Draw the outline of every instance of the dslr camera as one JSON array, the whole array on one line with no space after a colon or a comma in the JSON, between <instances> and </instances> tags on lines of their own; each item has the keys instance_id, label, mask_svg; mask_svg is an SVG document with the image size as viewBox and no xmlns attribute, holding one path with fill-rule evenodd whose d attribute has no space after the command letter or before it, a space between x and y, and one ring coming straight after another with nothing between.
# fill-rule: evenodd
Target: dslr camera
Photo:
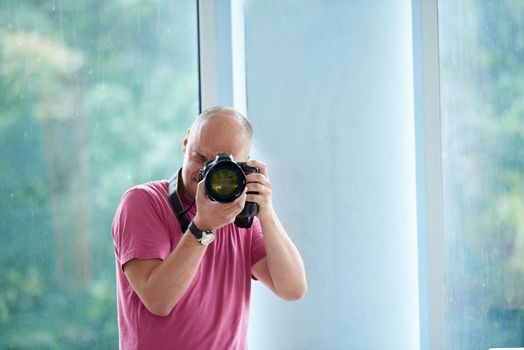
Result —
<instances>
[{"instance_id":1,"label":"dslr camera","mask_svg":"<svg viewBox=\"0 0 524 350\"><path fill-rule=\"evenodd\" d=\"M226 203L232 202L242 194L247 184L246 175L250 173L260 173L258 168L249 166L244 162L235 162L232 155L228 153L219 153L214 160L206 162L203 166L198 175L198 181L204 180L207 194L210 199L217 202ZM235 224L240 227L250 227L252 222L252 218L258 214L259 207L257 203L247 201L244 208L235 220ZM248 194L257 194L257 192L248 192Z\"/></svg>"}]
</instances>

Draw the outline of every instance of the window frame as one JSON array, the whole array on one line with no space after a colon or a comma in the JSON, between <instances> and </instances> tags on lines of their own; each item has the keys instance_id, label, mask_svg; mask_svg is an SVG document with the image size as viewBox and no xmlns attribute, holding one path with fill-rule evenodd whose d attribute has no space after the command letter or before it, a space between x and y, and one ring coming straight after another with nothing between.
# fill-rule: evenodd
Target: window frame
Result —
<instances>
[{"instance_id":1,"label":"window frame","mask_svg":"<svg viewBox=\"0 0 524 350\"><path fill-rule=\"evenodd\" d=\"M418 239L419 239L419 268L420 320L421 350L438 350L446 348L445 320L444 235L441 130L440 96L439 51L438 20L438 0L413 0L413 8L414 86L416 158Z\"/></svg>"},{"instance_id":2,"label":"window frame","mask_svg":"<svg viewBox=\"0 0 524 350\"><path fill-rule=\"evenodd\" d=\"M201 110L218 105L231 106L245 114L247 109L246 92L244 22L244 10L245 0L197 0L198 18L199 54L200 104Z\"/></svg>"}]
</instances>

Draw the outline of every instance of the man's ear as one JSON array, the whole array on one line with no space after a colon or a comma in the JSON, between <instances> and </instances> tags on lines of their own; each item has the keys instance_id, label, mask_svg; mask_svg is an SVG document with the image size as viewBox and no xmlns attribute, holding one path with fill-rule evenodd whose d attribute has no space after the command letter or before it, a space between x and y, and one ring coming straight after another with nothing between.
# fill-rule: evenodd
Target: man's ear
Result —
<instances>
[{"instance_id":1,"label":"man's ear","mask_svg":"<svg viewBox=\"0 0 524 350\"><path fill-rule=\"evenodd\" d=\"M190 129L188 129L185 137L184 138L182 145L182 149L183 153L185 153L187 146L188 140Z\"/></svg>"}]
</instances>

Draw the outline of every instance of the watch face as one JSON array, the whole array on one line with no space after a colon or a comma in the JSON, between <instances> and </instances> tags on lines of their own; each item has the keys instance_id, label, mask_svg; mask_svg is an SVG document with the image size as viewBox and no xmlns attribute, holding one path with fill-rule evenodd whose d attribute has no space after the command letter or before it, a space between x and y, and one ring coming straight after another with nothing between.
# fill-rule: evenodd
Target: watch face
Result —
<instances>
[{"instance_id":1,"label":"watch face","mask_svg":"<svg viewBox=\"0 0 524 350\"><path fill-rule=\"evenodd\" d=\"M204 232L203 231L200 241L202 245L209 245L215 238L215 234L211 232L210 233Z\"/></svg>"}]
</instances>

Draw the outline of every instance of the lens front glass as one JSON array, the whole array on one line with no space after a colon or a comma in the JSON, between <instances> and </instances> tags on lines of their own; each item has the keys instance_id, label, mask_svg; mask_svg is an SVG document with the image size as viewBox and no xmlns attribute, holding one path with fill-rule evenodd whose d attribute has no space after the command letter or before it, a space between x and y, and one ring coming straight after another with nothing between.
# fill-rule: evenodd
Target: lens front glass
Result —
<instances>
[{"instance_id":1,"label":"lens front glass","mask_svg":"<svg viewBox=\"0 0 524 350\"><path fill-rule=\"evenodd\" d=\"M234 169L223 167L213 172L210 177L210 186L213 191L218 195L224 197L231 196L238 189L241 182L236 171Z\"/></svg>"}]
</instances>

